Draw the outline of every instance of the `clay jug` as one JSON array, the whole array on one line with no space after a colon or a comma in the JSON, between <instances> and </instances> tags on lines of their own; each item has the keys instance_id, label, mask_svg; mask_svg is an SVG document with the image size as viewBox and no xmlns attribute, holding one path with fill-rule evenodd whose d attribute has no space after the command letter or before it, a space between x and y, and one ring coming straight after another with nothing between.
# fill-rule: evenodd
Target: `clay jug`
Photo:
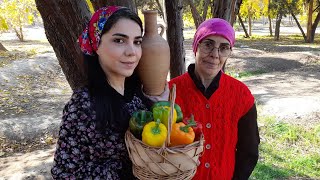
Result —
<instances>
[{"instance_id":1,"label":"clay jug","mask_svg":"<svg viewBox=\"0 0 320 180\"><path fill-rule=\"evenodd\" d=\"M145 33L143 37L142 44L142 56L138 65L137 70L138 73L143 85L143 89L146 94L155 96L159 95L163 92L165 87L166 81L170 66L170 49L168 44L166 40L160 36L164 33L164 27L157 24L157 11L149 10L145 10L147 11L143 11L145 24ZM158 27L161 27L161 31L159 35L158 31Z\"/></svg>"}]
</instances>

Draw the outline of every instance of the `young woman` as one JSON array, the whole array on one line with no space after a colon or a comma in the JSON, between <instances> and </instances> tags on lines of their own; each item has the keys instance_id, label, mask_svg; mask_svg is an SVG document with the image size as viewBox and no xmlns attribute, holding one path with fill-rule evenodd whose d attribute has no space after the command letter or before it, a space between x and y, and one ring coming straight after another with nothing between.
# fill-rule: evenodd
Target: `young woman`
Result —
<instances>
[{"instance_id":1,"label":"young woman","mask_svg":"<svg viewBox=\"0 0 320 180\"><path fill-rule=\"evenodd\" d=\"M205 180L222 180L239 179L243 180L248 179L256 164L258 159L258 146L260 141L257 124L257 113L254 98L247 86L241 82L225 74L222 70L223 65L230 56L235 40L235 33L233 28L227 21L218 18L214 18L205 21L199 26L195 34L193 42L193 51L195 55L195 64L191 64L188 68L188 72L178 77L171 80L168 84L176 83L176 103L180 105L185 117L193 114L195 119L203 124L203 131L205 139L205 150L203 155L200 160L201 162L194 179Z\"/></svg>"},{"instance_id":2,"label":"young woman","mask_svg":"<svg viewBox=\"0 0 320 180\"><path fill-rule=\"evenodd\" d=\"M141 47L142 37L142 23L139 17L128 9L121 7L111 6L102 8L95 12L87 26L82 34L79 38L79 43L88 67L88 86L74 91L70 101L65 106L54 159L54 165L51 171L53 179L133 179L131 166L124 140L124 134L128 127L128 122L133 112L140 109L148 109L153 103L143 95L140 80L134 71L138 63L142 53Z\"/></svg>"}]
</instances>

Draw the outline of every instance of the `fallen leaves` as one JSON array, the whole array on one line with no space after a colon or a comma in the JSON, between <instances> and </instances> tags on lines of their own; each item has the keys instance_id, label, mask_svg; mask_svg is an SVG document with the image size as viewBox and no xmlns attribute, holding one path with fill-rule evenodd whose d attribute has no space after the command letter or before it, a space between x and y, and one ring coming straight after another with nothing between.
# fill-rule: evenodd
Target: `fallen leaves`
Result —
<instances>
[{"instance_id":1,"label":"fallen leaves","mask_svg":"<svg viewBox=\"0 0 320 180\"><path fill-rule=\"evenodd\" d=\"M0 137L0 157L5 157L9 156L14 153L20 152L22 153L31 152L35 150L47 148L54 144L56 144L57 139L51 135L45 134L45 135L37 140L31 141L25 141L21 142L15 141L9 141L4 137Z\"/></svg>"}]
</instances>

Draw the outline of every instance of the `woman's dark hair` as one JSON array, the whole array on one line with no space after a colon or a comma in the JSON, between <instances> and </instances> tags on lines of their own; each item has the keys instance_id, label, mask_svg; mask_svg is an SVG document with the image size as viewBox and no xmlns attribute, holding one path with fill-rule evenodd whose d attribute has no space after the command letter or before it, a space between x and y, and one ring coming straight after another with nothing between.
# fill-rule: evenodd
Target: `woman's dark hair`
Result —
<instances>
[{"instance_id":1,"label":"woman's dark hair","mask_svg":"<svg viewBox=\"0 0 320 180\"><path fill-rule=\"evenodd\" d=\"M94 105L93 107L96 112L96 129L101 131L105 130L108 124L112 125L113 124L117 123L118 126L122 126L127 127L127 125L120 122L111 122L113 121L117 121L122 119L123 113L120 112L121 108L119 103L119 99L113 99L114 97L108 94L108 89L107 78L98 60L98 56L95 52L93 56L84 55L84 60L87 67L88 77L88 88L91 95L94 101ZM143 31L141 19L133 12L127 8L122 8L113 13L108 19L105 24L101 36L105 33L109 31L120 19L128 19L132 20L138 24L141 29L141 34ZM138 87L142 85L135 71L132 76L126 79L126 84L129 80L130 86L134 86Z\"/></svg>"}]
</instances>

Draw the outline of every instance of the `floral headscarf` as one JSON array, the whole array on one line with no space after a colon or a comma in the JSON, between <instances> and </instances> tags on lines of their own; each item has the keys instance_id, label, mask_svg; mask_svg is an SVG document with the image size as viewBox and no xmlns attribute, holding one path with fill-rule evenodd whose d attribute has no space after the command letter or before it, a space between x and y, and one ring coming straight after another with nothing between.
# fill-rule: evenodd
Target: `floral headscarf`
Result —
<instances>
[{"instance_id":1,"label":"floral headscarf","mask_svg":"<svg viewBox=\"0 0 320 180\"><path fill-rule=\"evenodd\" d=\"M102 31L106 22L111 15L115 12L124 7L114 6L109 6L107 7L103 7L99 9L95 12L84 30L80 36L79 35L78 41L82 52L87 55L93 55L94 52L97 51L100 42L101 36Z\"/></svg>"}]
</instances>

